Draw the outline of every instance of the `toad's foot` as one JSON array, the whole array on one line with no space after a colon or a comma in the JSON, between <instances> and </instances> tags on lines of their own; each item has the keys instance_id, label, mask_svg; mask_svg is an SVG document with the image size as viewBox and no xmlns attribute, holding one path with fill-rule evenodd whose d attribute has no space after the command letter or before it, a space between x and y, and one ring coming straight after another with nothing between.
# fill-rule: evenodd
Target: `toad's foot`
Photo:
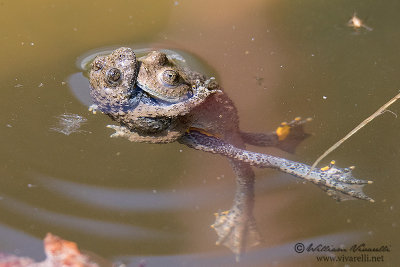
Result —
<instances>
[{"instance_id":1,"label":"toad's foot","mask_svg":"<svg viewBox=\"0 0 400 267\"><path fill-rule=\"evenodd\" d=\"M280 126L275 131L279 141L277 147L285 151L293 154L295 150L299 143L311 135L305 132L303 127L306 122L311 122L312 118L301 119L301 117L297 117L289 123L283 121Z\"/></svg>"},{"instance_id":2,"label":"toad's foot","mask_svg":"<svg viewBox=\"0 0 400 267\"><path fill-rule=\"evenodd\" d=\"M126 138L130 139L129 138L132 134L131 132L127 127L114 125L107 125L107 128L110 128L115 130L115 133L111 134L110 137L113 138L122 137Z\"/></svg>"},{"instance_id":3,"label":"toad's foot","mask_svg":"<svg viewBox=\"0 0 400 267\"><path fill-rule=\"evenodd\" d=\"M239 209L234 207L231 210L222 212L215 213L216 218L215 223L211 226L216 232L218 236L217 245L223 245L231 249L234 254L236 254L236 260L239 261L241 255L246 247L250 247L255 246L259 244L261 239L256 227L255 219L251 216L243 213Z\"/></svg>"},{"instance_id":4,"label":"toad's foot","mask_svg":"<svg viewBox=\"0 0 400 267\"><path fill-rule=\"evenodd\" d=\"M313 119L309 118L302 120L299 116L292 121L288 123L283 121L280 126L273 132L267 133L261 133L241 132L241 135L244 142L251 145L260 146L274 146L279 148L289 153L293 153L300 142L310 136L310 134L304 132L304 124L312 120Z\"/></svg>"},{"instance_id":5,"label":"toad's foot","mask_svg":"<svg viewBox=\"0 0 400 267\"><path fill-rule=\"evenodd\" d=\"M93 105L89 106L88 110L94 114L96 114L98 109L98 105L94 104L91 104Z\"/></svg>"},{"instance_id":6,"label":"toad's foot","mask_svg":"<svg viewBox=\"0 0 400 267\"><path fill-rule=\"evenodd\" d=\"M338 201L350 200L355 199L362 199L374 203L374 200L363 193L362 188L367 184L372 184L374 181L368 181L354 178L351 172L356 167L352 166L345 168L339 168L335 166L335 161L332 160L329 165L319 169L315 172L310 168L305 176L305 179L308 180L317 185L323 190L327 192L327 194L333 198Z\"/></svg>"},{"instance_id":7,"label":"toad's foot","mask_svg":"<svg viewBox=\"0 0 400 267\"><path fill-rule=\"evenodd\" d=\"M192 87L193 92L193 96L187 100L174 103L170 105L165 106L155 105L149 105L145 103L140 103L135 109L135 113L141 117L150 117L152 118L169 116L168 117L182 116L187 114L200 105L210 96L217 93L222 93L221 90L212 86L214 80L210 79L203 84L199 81L194 85Z\"/></svg>"}]
</instances>

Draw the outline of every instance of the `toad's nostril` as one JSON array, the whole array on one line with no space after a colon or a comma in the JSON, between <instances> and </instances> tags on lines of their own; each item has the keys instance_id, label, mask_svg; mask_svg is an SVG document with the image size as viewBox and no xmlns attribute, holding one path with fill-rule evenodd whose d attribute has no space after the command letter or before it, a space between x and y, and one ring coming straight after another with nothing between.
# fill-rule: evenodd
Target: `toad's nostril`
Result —
<instances>
[{"instance_id":1,"label":"toad's nostril","mask_svg":"<svg viewBox=\"0 0 400 267\"><path fill-rule=\"evenodd\" d=\"M94 71L97 71L102 69L103 67L103 65L101 61L95 61L94 63L93 61L92 67Z\"/></svg>"}]
</instances>

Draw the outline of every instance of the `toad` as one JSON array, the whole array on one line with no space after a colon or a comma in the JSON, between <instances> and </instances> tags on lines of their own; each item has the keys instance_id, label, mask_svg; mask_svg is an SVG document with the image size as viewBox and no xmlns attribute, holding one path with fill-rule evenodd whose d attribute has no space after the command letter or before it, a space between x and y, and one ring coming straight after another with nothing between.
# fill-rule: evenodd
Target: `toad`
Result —
<instances>
[{"instance_id":1,"label":"toad","mask_svg":"<svg viewBox=\"0 0 400 267\"><path fill-rule=\"evenodd\" d=\"M262 168L273 168L314 183L338 201L352 199L361 199L374 201L362 192L362 187L371 182L353 178L350 168L338 168L334 164L320 169L311 169L308 165L265 154L256 153L245 150L245 144L260 146L274 146L292 153L297 145L308 136L302 128L307 120L297 118L289 123L282 123L275 131L268 133L251 133L242 131L239 127L238 113L232 101L215 80L190 69L186 66L178 66L162 52L154 51L141 58L137 59L132 49L124 47L116 50L109 55L96 57L92 63L90 73L91 95L95 104L91 109L98 109L120 124L107 126L115 130L111 137L123 137L134 142L161 143L179 142L192 148L225 156L229 159L236 177L237 188L232 207L228 211L217 213L215 222L212 226L218 234L218 243L227 246L238 256L245 251L245 246L253 246L259 243L260 239L253 216L255 175L250 165Z\"/></svg>"}]
</instances>

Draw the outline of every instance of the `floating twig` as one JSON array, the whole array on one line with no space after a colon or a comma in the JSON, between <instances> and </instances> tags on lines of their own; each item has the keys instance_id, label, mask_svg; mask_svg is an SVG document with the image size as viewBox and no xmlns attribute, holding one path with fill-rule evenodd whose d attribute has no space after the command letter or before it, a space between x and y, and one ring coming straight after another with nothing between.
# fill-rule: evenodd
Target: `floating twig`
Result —
<instances>
[{"instance_id":1,"label":"floating twig","mask_svg":"<svg viewBox=\"0 0 400 267\"><path fill-rule=\"evenodd\" d=\"M310 173L320 161L337 148L345 141L362 128L378 116L382 114L387 111L386 109L396 101L400 98L400 93L394 97L377 110L377 111L367 118L351 131L344 137L337 142L323 153L312 165L311 168L308 173Z\"/></svg>"}]
</instances>

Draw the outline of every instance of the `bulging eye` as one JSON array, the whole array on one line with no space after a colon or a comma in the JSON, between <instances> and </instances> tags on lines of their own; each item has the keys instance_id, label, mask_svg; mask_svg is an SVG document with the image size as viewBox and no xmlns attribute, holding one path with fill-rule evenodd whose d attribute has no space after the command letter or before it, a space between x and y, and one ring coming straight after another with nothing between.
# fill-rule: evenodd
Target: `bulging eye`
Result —
<instances>
[{"instance_id":1,"label":"bulging eye","mask_svg":"<svg viewBox=\"0 0 400 267\"><path fill-rule=\"evenodd\" d=\"M172 70L165 70L161 75L161 79L164 84L172 86L177 85L179 80L179 75L176 71Z\"/></svg>"},{"instance_id":2,"label":"bulging eye","mask_svg":"<svg viewBox=\"0 0 400 267\"><path fill-rule=\"evenodd\" d=\"M108 70L106 74L106 78L105 80L108 85L112 86L116 86L120 84L122 80L122 74L120 70L116 68L112 68Z\"/></svg>"},{"instance_id":3,"label":"bulging eye","mask_svg":"<svg viewBox=\"0 0 400 267\"><path fill-rule=\"evenodd\" d=\"M92 67L94 71L97 71L102 69L103 67L103 63L101 61L97 60L98 61L93 62Z\"/></svg>"}]
</instances>

